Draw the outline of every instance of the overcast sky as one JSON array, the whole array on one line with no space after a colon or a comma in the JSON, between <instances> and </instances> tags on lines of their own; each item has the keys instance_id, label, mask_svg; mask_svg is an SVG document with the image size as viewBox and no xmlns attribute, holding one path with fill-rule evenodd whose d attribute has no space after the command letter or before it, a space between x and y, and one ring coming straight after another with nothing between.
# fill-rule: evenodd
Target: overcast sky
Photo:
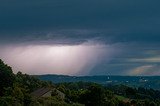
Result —
<instances>
[{"instance_id":1,"label":"overcast sky","mask_svg":"<svg viewBox=\"0 0 160 106\"><path fill-rule=\"evenodd\" d=\"M14 72L21 71L28 74L58 74L81 75L160 75L160 11L159 0L150 1L152 0L11 0L0 0L0 58L8 64L13 67Z\"/></svg>"}]
</instances>

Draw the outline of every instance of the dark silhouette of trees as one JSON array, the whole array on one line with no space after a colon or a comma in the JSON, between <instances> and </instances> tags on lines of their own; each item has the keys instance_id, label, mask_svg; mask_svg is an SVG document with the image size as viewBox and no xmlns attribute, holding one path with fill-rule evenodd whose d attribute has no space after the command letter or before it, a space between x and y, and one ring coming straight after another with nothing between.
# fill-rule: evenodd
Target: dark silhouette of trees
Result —
<instances>
[{"instance_id":1,"label":"dark silhouette of trees","mask_svg":"<svg viewBox=\"0 0 160 106\"><path fill-rule=\"evenodd\" d=\"M4 91L6 91L4 89L8 87L12 87L13 83L15 78L13 73L11 67L5 64L4 63L0 58L0 96L4 95Z\"/></svg>"},{"instance_id":2,"label":"dark silhouette of trees","mask_svg":"<svg viewBox=\"0 0 160 106\"><path fill-rule=\"evenodd\" d=\"M101 87L97 85L93 85L89 87L88 90L87 89L85 93L81 95L81 102L85 104L87 106L102 106L105 100L105 90Z\"/></svg>"}]
</instances>

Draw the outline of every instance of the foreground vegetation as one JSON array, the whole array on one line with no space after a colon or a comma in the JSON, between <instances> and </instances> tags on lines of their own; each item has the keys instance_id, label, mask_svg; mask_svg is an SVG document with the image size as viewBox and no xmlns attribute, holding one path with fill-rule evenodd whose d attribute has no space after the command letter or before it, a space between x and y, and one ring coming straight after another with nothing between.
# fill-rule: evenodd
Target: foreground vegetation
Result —
<instances>
[{"instance_id":1,"label":"foreground vegetation","mask_svg":"<svg viewBox=\"0 0 160 106\"><path fill-rule=\"evenodd\" d=\"M35 99L31 96L31 92L39 88L46 87L55 88L54 84L53 84L50 82L48 82L42 81L36 78L26 74L21 74L23 73L19 72L16 74L13 73L11 67L5 64L4 63L1 59L0 61L0 106L65 106L81 106L80 104L72 103L68 103L61 99L56 95L50 97L42 98L43 97Z\"/></svg>"},{"instance_id":2,"label":"foreground vegetation","mask_svg":"<svg viewBox=\"0 0 160 106\"><path fill-rule=\"evenodd\" d=\"M106 87L95 83L85 82L80 82L64 83L54 84L50 82L42 81L32 76L19 72L16 74L13 73L11 67L7 65L1 60L0 61L0 106L85 106L137 106L160 106L160 91L152 89L138 88L134 88L123 85L108 86ZM52 92L53 95L50 97L40 97L35 99L35 98L31 96L31 92L35 91L36 89L46 87L55 88L65 94L65 98L63 99L62 99L57 95Z\"/></svg>"},{"instance_id":3,"label":"foreground vegetation","mask_svg":"<svg viewBox=\"0 0 160 106\"><path fill-rule=\"evenodd\" d=\"M80 82L77 82L73 83L65 83L57 84L57 89L58 89L66 94L67 94L69 101L71 101L81 103L86 105L87 106L160 106L160 91L151 89L139 88L134 88L123 85L109 86L105 87L101 85L99 85L95 83Z\"/></svg>"}]
</instances>

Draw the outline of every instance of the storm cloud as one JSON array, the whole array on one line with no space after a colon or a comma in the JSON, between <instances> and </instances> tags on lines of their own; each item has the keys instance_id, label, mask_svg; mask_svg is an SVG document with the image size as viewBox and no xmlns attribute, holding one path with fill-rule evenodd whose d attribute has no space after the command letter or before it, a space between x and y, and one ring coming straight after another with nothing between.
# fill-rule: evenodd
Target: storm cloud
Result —
<instances>
[{"instance_id":1,"label":"storm cloud","mask_svg":"<svg viewBox=\"0 0 160 106\"><path fill-rule=\"evenodd\" d=\"M160 65L160 29L160 17L159 8L160 1L156 0L152 1L148 0L136 0L132 1L120 0L68 0L45 0L41 1L37 0L17 0L11 1L9 0L1 1L0 2L0 57L10 65L12 66L15 72L23 70L21 71L31 74L42 74L47 73L79 75L102 75L106 74L113 75L160 75L158 68ZM55 53L58 49L63 51L63 56ZM47 56L51 49L53 53ZM55 63L54 59L58 61ZM66 57L62 58L65 54Z\"/></svg>"},{"instance_id":2,"label":"storm cloud","mask_svg":"<svg viewBox=\"0 0 160 106\"><path fill-rule=\"evenodd\" d=\"M4 60L13 67L15 73L20 70L25 73L30 74L50 74L54 73L57 74L78 75L84 75L88 74L91 70L93 68L97 65L104 61L104 60L109 62L116 53L117 52L119 52L117 47L115 46L117 45L107 45L87 42L82 44L76 45L26 45L16 45L4 46L0 48L1 53L0 54L1 58Z\"/></svg>"}]
</instances>

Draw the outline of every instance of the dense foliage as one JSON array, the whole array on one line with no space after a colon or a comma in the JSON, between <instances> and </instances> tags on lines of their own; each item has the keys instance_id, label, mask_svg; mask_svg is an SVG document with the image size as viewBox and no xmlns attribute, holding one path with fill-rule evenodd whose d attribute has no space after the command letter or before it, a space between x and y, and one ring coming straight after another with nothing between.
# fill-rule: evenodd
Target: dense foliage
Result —
<instances>
[{"instance_id":1,"label":"dense foliage","mask_svg":"<svg viewBox=\"0 0 160 106\"><path fill-rule=\"evenodd\" d=\"M23 73L19 72L16 74L13 73L11 67L10 67L7 65L1 60L0 61L0 106L42 106L40 105L47 106L49 105L54 106L65 106L63 105L70 106L80 106L80 104L74 104L76 103L70 104L66 103L65 101L60 99L57 95L52 96L54 97L44 98L39 98L35 99L31 96L31 92L32 92L37 89L43 87L52 87L53 89L54 85L50 82L48 82L42 81L32 76L25 74L21 74Z\"/></svg>"},{"instance_id":2,"label":"dense foliage","mask_svg":"<svg viewBox=\"0 0 160 106\"><path fill-rule=\"evenodd\" d=\"M63 83L57 84L57 89L58 89L67 94L67 101L72 101L87 105L88 106L160 106L160 91L151 89L139 88L134 88L123 85L110 86L104 87L106 86L99 85L95 83L83 82L77 82L71 83Z\"/></svg>"},{"instance_id":3,"label":"dense foliage","mask_svg":"<svg viewBox=\"0 0 160 106\"><path fill-rule=\"evenodd\" d=\"M2 60L0 60L0 85L1 83L0 90L0 94L1 96L4 95L5 88L10 87L13 85L14 79L15 78L13 73L11 67L7 66L9 65L4 64Z\"/></svg>"}]
</instances>

